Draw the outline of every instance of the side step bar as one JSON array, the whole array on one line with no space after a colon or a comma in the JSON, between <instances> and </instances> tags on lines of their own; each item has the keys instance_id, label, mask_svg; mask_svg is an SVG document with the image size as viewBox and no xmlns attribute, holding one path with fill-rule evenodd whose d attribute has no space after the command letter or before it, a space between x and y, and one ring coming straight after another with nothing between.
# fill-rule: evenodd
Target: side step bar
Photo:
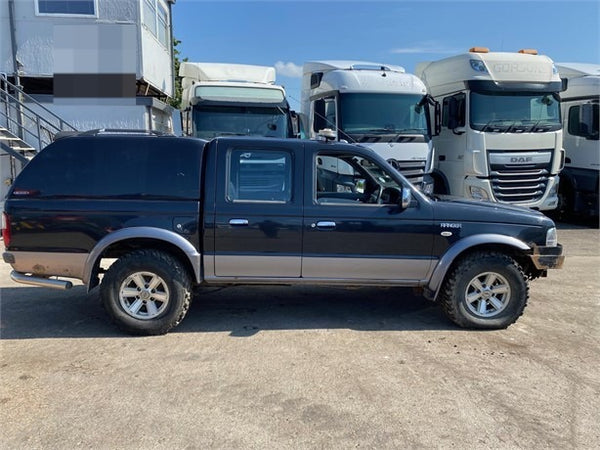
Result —
<instances>
[{"instance_id":1,"label":"side step bar","mask_svg":"<svg viewBox=\"0 0 600 450\"><path fill-rule=\"evenodd\" d=\"M42 287L52 288L65 290L73 288L73 283L69 281L53 279L38 277L31 275L27 275L13 270L10 274L12 280L18 283Z\"/></svg>"}]
</instances>

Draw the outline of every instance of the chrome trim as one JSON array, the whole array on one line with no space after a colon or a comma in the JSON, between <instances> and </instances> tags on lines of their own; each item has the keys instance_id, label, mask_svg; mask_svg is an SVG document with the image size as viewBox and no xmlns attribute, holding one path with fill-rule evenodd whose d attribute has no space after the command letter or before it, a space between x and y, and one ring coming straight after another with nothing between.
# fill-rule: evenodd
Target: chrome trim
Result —
<instances>
[{"instance_id":1,"label":"chrome trim","mask_svg":"<svg viewBox=\"0 0 600 450\"><path fill-rule=\"evenodd\" d=\"M430 292L428 296L432 301L436 299L448 269L453 262L461 253L470 248L478 245L489 244L499 244L511 246L523 251L529 251L530 247L523 242L513 237L493 234L481 234L469 236L459 241L449 248L446 252L439 260L428 283L427 287Z\"/></svg>"},{"instance_id":2,"label":"chrome trim","mask_svg":"<svg viewBox=\"0 0 600 450\"><path fill-rule=\"evenodd\" d=\"M193 268L195 279L198 283L202 281L202 276L201 255L190 242L178 234L168 230L164 229L149 227L129 227L110 233L100 240L89 254L85 262L85 267L83 271L82 281L89 286L90 281L93 268L103 252L109 246L118 242L130 239L145 238L154 239L164 241L174 245L185 253Z\"/></svg>"},{"instance_id":3,"label":"chrome trim","mask_svg":"<svg viewBox=\"0 0 600 450\"><path fill-rule=\"evenodd\" d=\"M10 274L10 278L14 281L18 283L29 285L66 290L71 289L73 285L70 281L50 279L46 278L38 277L21 273L13 270Z\"/></svg>"},{"instance_id":4,"label":"chrome trim","mask_svg":"<svg viewBox=\"0 0 600 450\"><path fill-rule=\"evenodd\" d=\"M403 280L420 280L429 278L435 260L431 259L403 258L336 257L302 257L302 278L323 279L370 280L395 280L400 274Z\"/></svg>"},{"instance_id":5,"label":"chrome trim","mask_svg":"<svg viewBox=\"0 0 600 450\"><path fill-rule=\"evenodd\" d=\"M41 252L10 251L5 254L13 256L14 262L10 264L16 272L25 274L29 273L35 276L62 276L79 279L83 279L83 269L88 253Z\"/></svg>"},{"instance_id":6,"label":"chrome trim","mask_svg":"<svg viewBox=\"0 0 600 450\"><path fill-rule=\"evenodd\" d=\"M336 227L336 222L332 221L318 221L316 224L316 228L332 229Z\"/></svg>"}]
</instances>

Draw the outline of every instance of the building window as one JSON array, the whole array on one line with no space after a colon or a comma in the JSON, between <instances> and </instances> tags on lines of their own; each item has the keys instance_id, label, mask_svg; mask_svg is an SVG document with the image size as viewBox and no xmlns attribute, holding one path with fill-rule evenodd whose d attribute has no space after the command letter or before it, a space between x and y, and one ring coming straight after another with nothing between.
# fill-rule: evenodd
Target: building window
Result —
<instances>
[{"instance_id":1,"label":"building window","mask_svg":"<svg viewBox=\"0 0 600 450\"><path fill-rule=\"evenodd\" d=\"M146 27L159 41L162 45L168 48L170 39L169 26L169 16L168 9L164 3L160 0L144 0L143 5L143 23Z\"/></svg>"},{"instance_id":2,"label":"building window","mask_svg":"<svg viewBox=\"0 0 600 450\"><path fill-rule=\"evenodd\" d=\"M95 0L37 0L36 5L38 14L76 15L91 16L96 16L96 9Z\"/></svg>"}]
</instances>

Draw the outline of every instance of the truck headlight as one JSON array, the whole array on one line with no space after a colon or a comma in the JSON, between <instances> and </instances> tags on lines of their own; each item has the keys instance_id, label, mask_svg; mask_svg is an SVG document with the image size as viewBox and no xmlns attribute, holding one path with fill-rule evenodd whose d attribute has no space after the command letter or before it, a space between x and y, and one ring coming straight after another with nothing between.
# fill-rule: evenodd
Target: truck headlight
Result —
<instances>
[{"instance_id":1,"label":"truck headlight","mask_svg":"<svg viewBox=\"0 0 600 450\"><path fill-rule=\"evenodd\" d=\"M480 200L489 200L489 196L486 190L481 188L482 187L474 186L470 186L469 189L470 194L473 199Z\"/></svg>"},{"instance_id":2,"label":"truck headlight","mask_svg":"<svg viewBox=\"0 0 600 450\"><path fill-rule=\"evenodd\" d=\"M558 243L557 236L557 231L555 227L551 227L553 228L548 229L546 235L546 246L549 247L556 247Z\"/></svg>"}]
</instances>

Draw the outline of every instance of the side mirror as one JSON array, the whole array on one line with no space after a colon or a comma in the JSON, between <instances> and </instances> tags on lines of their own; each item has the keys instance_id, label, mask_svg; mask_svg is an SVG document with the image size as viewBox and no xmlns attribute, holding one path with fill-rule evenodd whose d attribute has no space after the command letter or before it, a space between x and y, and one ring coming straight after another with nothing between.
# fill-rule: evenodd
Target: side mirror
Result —
<instances>
[{"instance_id":1,"label":"side mirror","mask_svg":"<svg viewBox=\"0 0 600 450\"><path fill-rule=\"evenodd\" d=\"M440 134L441 130L441 106L439 102L435 101L434 108L434 135L437 136Z\"/></svg>"},{"instance_id":2,"label":"side mirror","mask_svg":"<svg viewBox=\"0 0 600 450\"><path fill-rule=\"evenodd\" d=\"M291 110L290 109L289 114L291 125L291 131L292 137L296 137L296 138L300 137L300 116L295 111Z\"/></svg>"},{"instance_id":3,"label":"side mirror","mask_svg":"<svg viewBox=\"0 0 600 450\"><path fill-rule=\"evenodd\" d=\"M400 205L403 210L408 208L410 205L412 199L412 195L410 189L404 188L403 188L401 192L401 200Z\"/></svg>"}]
</instances>

